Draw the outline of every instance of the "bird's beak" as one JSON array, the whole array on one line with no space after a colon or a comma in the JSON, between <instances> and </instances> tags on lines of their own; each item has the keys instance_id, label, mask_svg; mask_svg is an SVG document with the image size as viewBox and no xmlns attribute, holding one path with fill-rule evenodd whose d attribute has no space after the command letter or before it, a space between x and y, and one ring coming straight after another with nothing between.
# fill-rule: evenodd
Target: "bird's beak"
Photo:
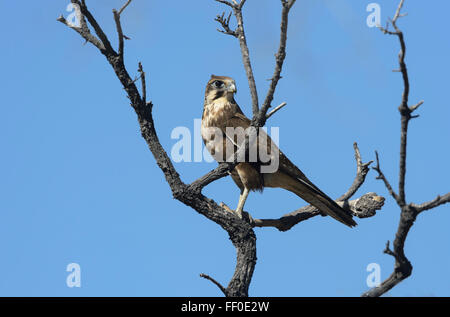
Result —
<instances>
[{"instance_id":1,"label":"bird's beak","mask_svg":"<svg viewBox=\"0 0 450 317\"><path fill-rule=\"evenodd\" d=\"M231 83L228 87L228 92L232 93L236 93L237 91L236 87L234 83Z\"/></svg>"}]
</instances>

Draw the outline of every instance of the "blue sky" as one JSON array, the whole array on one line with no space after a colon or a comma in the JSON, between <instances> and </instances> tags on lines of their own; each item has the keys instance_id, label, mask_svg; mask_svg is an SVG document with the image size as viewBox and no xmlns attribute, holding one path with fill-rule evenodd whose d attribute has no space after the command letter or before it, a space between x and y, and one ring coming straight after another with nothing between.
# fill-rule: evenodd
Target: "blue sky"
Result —
<instances>
[{"instance_id":1,"label":"blue sky","mask_svg":"<svg viewBox=\"0 0 450 317\"><path fill-rule=\"evenodd\" d=\"M198 275L205 272L226 285L233 274L236 253L224 230L174 199L140 133L134 112L108 63L91 44L84 45L80 36L55 20L61 13L66 14L67 1L0 1L2 38L0 54L1 81L0 144L0 198L0 296L221 296L219 289ZM365 161L374 159L374 151L379 150L382 168L393 184L397 184L399 133L399 116L397 107L401 99L402 83L400 75L391 71L397 67L398 40L366 26L366 5L373 1L302 0L295 4L290 18L288 54L274 103L288 102L288 106L271 118L268 125L280 127L280 148L330 197L338 197L351 185L355 172L352 143L357 140ZM239 89L236 99L247 115L251 115L249 92L237 41L216 31L215 15L227 9L213 0L189 1L134 1L123 15L124 33L133 39L126 42L126 63L130 74L137 74L137 64L141 60L147 73L149 98L154 102L154 117L161 142L168 152L176 141L169 137L177 125L193 129L194 119L201 116L205 83L211 74L233 76ZM383 280L392 272L393 259L382 253L386 240L393 240L400 212L372 170L358 195L373 191L388 198L384 208L373 218L358 220L359 225L351 230L328 217L316 217L283 234L272 228L257 229L258 260L250 290L251 296L358 296L366 290L367 264L379 263ZM398 22L406 37L412 104L424 99L419 119L411 121L408 147L407 200L420 203L448 192L450 172L446 165L450 158L448 142L450 111L447 102L450 44L445 30L450 4L446 1L406 1L405 10L409 15ZM412 276L388 293L392 296L450 296L450 256L449 205L421 214L409 235L405 250L414 267ZM280 7L278 1L248 0L243 14L260 97L264 96L272 73L278 40ZM245 207L256 218L273 218L303 206L304 202L289 192L268 188L262 195L252 192ZM87 1L115 46L117 43L111 8L119 8L124 1ZM239 192L229 177L207 186L206 195L235 207ZM181 163L175 164L184 181L189 183L215 167L217 163ZM81 288L70 288L66 286L66 265L77 262L81 268ZM394 13L398 1L380 1L382 22Z\"/></svg>"}]
</instances>

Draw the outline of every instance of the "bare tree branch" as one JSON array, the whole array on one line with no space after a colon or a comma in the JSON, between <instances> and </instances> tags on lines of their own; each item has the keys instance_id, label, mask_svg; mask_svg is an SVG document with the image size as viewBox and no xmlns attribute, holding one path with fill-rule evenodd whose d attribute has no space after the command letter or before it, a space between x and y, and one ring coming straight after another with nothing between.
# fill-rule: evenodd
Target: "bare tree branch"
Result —
<instances>
[{"instance_id":1,"label":"bare tree branch","mask_svg":"<svg viewBox=\"0 0 450 317\"><path fill-rule=\"evenodd\" d=\"M439 206L450 202L450 192L442 196L438 195L434 200L420 204L416 205L418 204L411 203L411 207L417 211L419 213L423 211L435 208Z\"/></svg>"},{"instance_id":2,"label":"bare tree branch","mask_svg":"<svg viewBox=\"0 0 450 317\"><path fill-rule=\"evenodd\" d=\"M422 99L421 101L414 105L410 107L409 108L411 113L418 109L424 102Z\"/></svg>"},{"instance_id":3,"label":"bare tree branch","mask_svg":"<svg viewBox=\"0 0 450 317\"><path fill-rule=\"evenodd\" d=\"M122 27L121 28L120 16L118 13L115 9L113 9L113 13L116 24L117 31L118 35L118 40L119 44L118 53L121 59L122 57L123 59L124 49L124 37Z\"/></svg>"},{"instance_id":4,"label":"bare tree branch","mask_svg":"<svg viewBox=\"0 0 450 317\"><path fill-rule=\"evenodd\" d=\"M285 102L284 102L282 103L270 111L266 116L266 120L268 119L279 110L288 104Z\"/></svg>"},{"instance_id":5,"label":"bare tree branch","mask_svg":"<svg viewBox=\"0 0 450 317\"><path fill-rule=\"evenodd\" d=\"M404 254L404 244L407 236L413 224L416 219L417 213L412 212L412 210L407 208L403 208L400 216L400 220L399 224L393 245L395 249L391 250L385 248L384 253L391 255L395 258L394 272L377 287L371 289L363 294L361 295L364 297L377 297L384 294L412 274L412 266L410 262Z\"/></svg>"},{"instance_id":6,"label":"bare tree branch","mask_svg":"<svg viewBox=\"0 0 450 317\"><path fill-rule=\"evenodd\" d=\"M147 96L146 89L146 78L145 73L143 69L142 63L140 61L138 64L138 70L141 75L140 78L141 78L142 88L142 94L143 104L147 104L146 100ZM131 3L131 0L130 1Z\"/></svg>"},{"instance_id":7,"label":"bare tree branch","mask_svg":"<svg viewBox=\"0 0 450 317\"><path fill-rule=\"evenodd\" d=\"M231 2L224 0L216 0L216 1L224 4L232 8L235 8L236 6L236 4L232 4Z\"/></svg>"},{"instance_id":8,"label":"bare tree branch","mask_svg":"<svg viewBox=\"0 0 450 317\"><path fill-rule=\"evenodd\" d=\"M257 116L259 112L259 107L258 94L255 80L252 67L249 53L249 49L247 43L242 13L242 9L246 1L242 0L238 4L235 0L233 4L228 1L224 0L214 0L227 5L231 7L237 22L237 28L233 31L229 28L229 24L230 16L225 21L223 17L225 15L220 16L218 15L215 20L219 22L225 31L219 30L220 32L231 35L237 38L239 41L244 68L246 72L247 77L251 95L252 103L252 107L253 117Z\"/></svg>"},{"instance_id":9,"label":"bare tree branch","mask_svg":"<svg viewBox=\"0 0 450 317\"><path fill-rule=\"evenodd\" d=\"M233 163L221 162L218 167L214 169L195 181L189 186L193 191L197 192L201 192L202 189L206 186L215 181L228 175L230 171L234 168L236 164L234 163Z\"/></svg>"},{"instance_id":10,"label":"bare tree branch","mask_svg":"<svg viewBox=\"0 0 450 317\"><path fill-rule=\"evenodd\" d=\"M232 13L231 11L227 18L224 17L225 13L224 11L222 14L223 15L217 15L217 18L216 16L215 21L219 22L221 25L223 29L224 30L216 29L220 32L225 34L230 35L237 38L238 36L236 32L237 31L232 30L229 25Z\"/></svg>"},{"instance_id":11,"label":"bare tree branch","mask_svg":"<svg viewBox=\"0 0 450 317\"><path fill-rule=\"evenodd\" d=\"M356 142L354 144L355 158L357 165L357 174L351 186L348 191L336 200L338 204L354 216L361 218L367 218L375 215L377 210L381 209L384 204L384 198L374 193L368 193L355 200L348 201L363 184L369 171L369 165L373 162L364 163L362 162L360 152ZM319 210L313 206L309 205L296 210L283 216L278 219L252 219L252 224L256 227L274 227L281 231L287 231L300 222L311 218L320 214Z\"/></svg>"},{"instance_id":12,"label":"bare tree branch","mask_svg":"<svg viewBox=\"0 0 450 317\"><path fill-rule=\"evenodd\" d=\"M122 7L119 11L118 13L119 17L128 6L132 1L133 0L128 0Z\"/></svg>"},{"instance_id":13,"label":"bare tree branch","mask_svg":"<svg viewBox=\"0 0 450 317\"><path fill-rule=\"evenodd\" d=\"M274 227L283 232L289 230L299 223L321 214L319 210L313 206L309 205L296 210L290 213L284 215L278 219L252 219L251 224L255 227ZM375 193L368 193L356 199L348 201L342 201L336 200L336 203L353 215L359 218L366 218L374 216L377 210L380 210L384 204L385 199L381 196L379 196Z\"/></svg>"},{"instance_id":14,"label":"bare tree branch","mask_svg":"<svg viewBox=\"0 0 450 317\"><path fill-rule=\"evenodd\" d=\"M118 37L119 47L118 52L119 56L123 59L124 49L124 39L130 39L124 35L123 32L120 19L121 15L123 12L128 6L132 1L133 0L128 0L122 7L118 12L116 9L113 9L114 20L115 20Z\"/></svg>"},{"instance_id":15,"label":"bare tree branch","mask_svg":"<svg viewBox=\"0 0 450 317\"><path fill-rule=\"evenodd\" d=\"M248 290L256 262L256 237L249 223L236 216L214 202L189 186L183 183L166 152L160 143L154 125L152 113L153 103L145 102L145 98L140 95L135 83L131 78L125 67L124 62L112 48L102 47L109 41L83 2L79 3L75 1L82 8L81 13L88 18L89 23L96 29L97 35L101 35L103 39L97 47L109 62L123 86L137 115L142 135L154 157L158 166L162 171L175 199L185 204L219 225L228 232L230 238L237 251L237 259L235 272L226 290L227 296L248 296ZM81 30L80 35L87 40L91 38L89 30ZM142 83L145 87L145 77L142 65L139 66ZM145 94L145 88L142 93Z\"/></svg>"},{"instance_id":16,"label":"bare tree branch","mask_svg":"<svg viewBox=\"0 0 450 317\"><path fill-rule=\"evenodd\" d=\"M113 55L118 55L112 47L108 38L102 29L88 9L84 0L78 1L80 0L71 0L72 4L78 4L82 15L87 18L87 20L92 27L105 48L105 53Z\"/></svg>"},{"instance_id":17,"label":"bare tree branch","mask_svg":"<svg viewBox=\"0 0 450 317\"><path fill-rule=\"evenodd\" d=\"M400 220L393 244L393 250L390 249L388 240L384 253L391 255L395 258L394 272L379 286L369 290L362 295L367 297L380 296L384 294L396 285L411 275L413 267L404 252L404 246L407 236L417 217L422 211L431 209L450 201L450 192L442 197L438 196L432 201L418 205L413 203L407 204L406 200L405 187L407 144L407 139L408 125L410 120L417 117L410 115L415 111L423 104L423 100L409 107L408 102L410 87L408 73L405 61L406 50L406 46L403 33L396 24L399 17L405 16L401 12L405 0L401 0L395 13L394 17L390 22L395 30L395 32L388 31L388 27L380 29L386 34L395 35L398 37L400 45L400 51L398 59L399 65L399 71L402 75L403 83L403 92L400 106L398 107L401 117L401 127L399 171L399 183L398 196L393 190L380 168L379 163L378 154L376 155L377 165L374 169L378 172L378 179L382 179L391 196L395 199L401 211L400 216Z\"/></svg>"},{"instance_id":18,"label":"bare tree branch","mask_svg":"<svg viewBox=\"0 0 450 317\"><path fill-rule=\"evenodd\" d=\"M201 277L211 281L213 283L220 289L225 296L228 296L227 291L222 285L213 278L206 274L202 273L201 272L200 277Z\"/></svg>"},{"instance_id":19,"label":"bare tree branch","mask_svg":"<svg viewBox=\"0 0 450 317\"><path fill-rule=\"evenodd\" d=\"M98 38L91 34L83 14L81 12L80 5L76 2L72 2L73 7L75 11L76 17L81 26L78 27L70 23L61 15L57 20L62 23L74 30L83 38L88 42L89 42L95 46L100 50L105 50L105 46L103 44Z\"/></svg>"},{"instance_id":20,"label":"bare tree branch","mask_svg":"<svg viewBox=\"0 0 450 317\"><path fill-rule=\"evenodd\" d=\"M357 167L357 171L356 176L353 182L353 183L347 192L337 199L337 200L342 201L346 200L352 197L361 186L362 186L369 171L369 168L370 164L374 161L370 161L366 163L362 163L361 155L358 146L356 142L354 142L353 146L355 154L355 158Z\"/></svg>"},{"instance_id":21,"label":"bare tree branch","mask_svg":"<svg viewBox=\"0 0 450 317\"><path fill-rule=\"evenodd\" d=\"M252 104L252 108L253 116L257 115L259 108L258 94L255 80L251 63L250 59L249 50L247 43L246 36L244 28L244 23L242 13L242 7L246 1L241 0L240 6L234 6L233 9L237 22L237 27L236 31L237 37L239 41L243 63L246 73L248 81L251 94Z\"/></svg>"},{"instance_id":22,"label":"bare tree branch","mask_svg":"<svg viewBox=\"0 0 450 317\"><path fill-rule=\"evenodd\" d=\"M288 1L282 0L282 8L280 32L280 41L278 50L275 56L276 58L276 64L268 92L260 110L258 117L256 121L258 126L264 126L266 119L266 114L271 104L274 97L275 90L279 81L281 77L281 73L283 65L286 55L287 31L288 27L288 19L289 13L291 8L295 2L295 0Z\"/></svg>"},{"instance_id":23,"label":"bare tree branch","mask_svg":"<svg viewBox=\"0 0 450 317\"><path fill-rule=\"evenodd\" d=\"M395 13L394 17L391 21L391 22L396 29L397 31L396 23L399 17L403 16L405 16L401 14L401 11L404 4L404 0L400 0L399 4Z\"/></svg>"},{"instance_id":24,"label":"bare tree branch","mask_svg":"<svg viewBox=\"0 0 450 317\"><path fill-rule=\"evenodd\" d=\"M378 151L375 151L376 159L376 165L375 167L371 167L378 173L377 179L381 179L384 183L390 194L397 202L398 204L402 204L401 203L400 199L393 189L386 177L382 171L380 167Z\"/></svg>"},{"instance_id":25,"label":"bare tree branch","mask_svg":"<svg viewBox=\"0 0 450 317\"><path fill-rule=\"evenodd\" d=\"M396 259L396 260L401 261L401 260L397 255L395 252L390 249L390 243L389 239L386 243L385 249L384 249L383 253L390 255Z\"/></svg>"}]
</instances>

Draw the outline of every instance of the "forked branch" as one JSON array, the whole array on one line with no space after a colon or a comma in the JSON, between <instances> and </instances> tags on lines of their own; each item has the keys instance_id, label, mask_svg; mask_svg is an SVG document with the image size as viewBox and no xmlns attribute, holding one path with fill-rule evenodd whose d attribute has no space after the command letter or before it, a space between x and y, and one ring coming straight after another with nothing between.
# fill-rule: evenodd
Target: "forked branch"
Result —
<instances>
[{"instance_id":1,"label":"forked branch","mask_svg":"<svg viewBox=\"0 0 450 317\"><path fill-rule=\"evenodd\" d=\"M401 13L405 0L401 0L398 6L393 19L389 21L395 31L389 31L388 25L384 28L380 28L383 33L397 36L400 44L400 50L398 59L399 67L399 71L402 75L403 83L403 91L400 105L398 109L400 113L401 119L400 154L398 194L395 192L380 168L378 153L376 153L377 166L373 168L379 173L377 179L383 180L385 186L390 194L395 200L401 211L400 216L400 220L393 244L394 250L389 249L389 240L383 253L393 256L395 260L394 271L381 285L366 292L361 296L381 296L391 289L396 285L411 275L412 271L412 265L404 253L404 246L407 236L417 217L423 211L428 210L449 202L450 200L450 192L443 196L437 196L437 198L429 202L422 204L407 203L405 191L406 162L407 148L408 125L411 119L419 117L411 114L423 104L423 100L412 106L408 106L410 87L408 72L405 60L406 52L406 46L403 33L397 25L398 18L406 15Z\"/></svg>"}]
</instances>

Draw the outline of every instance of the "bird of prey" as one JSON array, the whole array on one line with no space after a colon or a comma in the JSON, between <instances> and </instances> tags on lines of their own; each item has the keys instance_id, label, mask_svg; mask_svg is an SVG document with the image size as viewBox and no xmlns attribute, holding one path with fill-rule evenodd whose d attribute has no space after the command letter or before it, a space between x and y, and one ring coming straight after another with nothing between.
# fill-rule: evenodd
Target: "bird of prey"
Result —
<instances>
[{"instance_id":1,"label":"bird of prey","mask_svg":"<svg viewBox=\"0 0 450 317\"><path fill-rule=\"evenodd\" d=\"M232 178L241 191L236 211L237 215L242 218L243 207L250 191L262 191L264 187L282 188L292 192L307 202L319 209L322 213L330 216L344 224L350 227L357 225L351 215L325 194L306 177L301 170L294 165L277 147L268 135L263 131L258 131L256 139L250 146L248 151L264 148L269 155L269 160L277 160L277 168L270 172L262 172L262 167L270 163L262 160L259 156L252 160L246 155L245 159L239 162L230 173ZM216 161L223 162L232 158L243 140L238 141L236 137L229 131L245 130L251 126L251 120L246 117L234 99L234 95L237 91L235 81L229 77L212 75L206 87L201 127L202 138L206 147Z\"/></svg>"}]
</instances>

